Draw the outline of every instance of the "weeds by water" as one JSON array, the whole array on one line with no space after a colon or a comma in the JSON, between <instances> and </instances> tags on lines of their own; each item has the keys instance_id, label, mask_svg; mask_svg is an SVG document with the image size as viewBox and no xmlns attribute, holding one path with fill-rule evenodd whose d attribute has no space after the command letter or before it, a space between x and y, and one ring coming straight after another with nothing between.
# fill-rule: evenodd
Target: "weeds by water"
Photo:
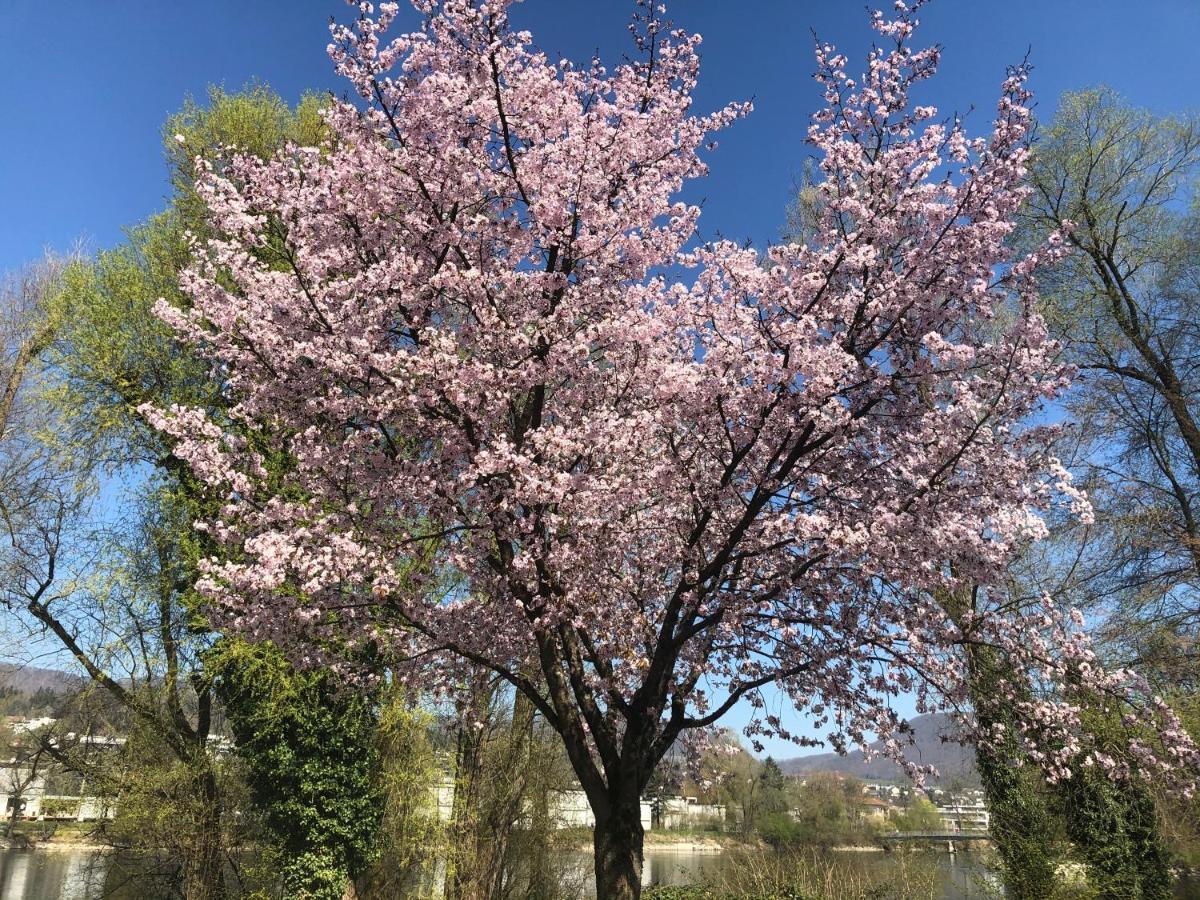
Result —
<instances>
[{"instance_id":1,"label":"weeds by water","mask_svg":"<svg viewBox=\"0 0 1200 900\"><path fill-rule=\"evenodd\" d=\"M778 851L741 848L730 850L722 870L703 884L686 887L659 887L646 892L647 900L797 900L936 900L939 883L935 861L928 854L900 852L889 856L888 864L866 873L850 856L832 857L814 850Z\"/></svg>"}]
</instances>

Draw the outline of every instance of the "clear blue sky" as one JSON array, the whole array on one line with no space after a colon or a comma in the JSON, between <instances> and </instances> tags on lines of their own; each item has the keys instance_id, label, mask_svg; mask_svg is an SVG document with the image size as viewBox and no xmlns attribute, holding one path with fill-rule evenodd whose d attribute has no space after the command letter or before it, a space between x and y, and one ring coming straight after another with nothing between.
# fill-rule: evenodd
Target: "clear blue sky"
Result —
<instances>
[{"instance_id":1,"label":"clear blue sky","mask_svg":"<svg viewBox=\"0 0 1200 900\"><path fill-rule=\"evenodd\" d=\"M97 247L118 242L122 229L161 207L167 190L158 136L161 121L190 93L201 97L210 82L236 88L257 77L293 101L305 88L343 90L325 55L328 17L350 18L351 9L337 0L64 0L48 5L37 0L0 0L0 266L0 271L85 235ZM1135 102L1165 111L1186 107L1200 78L1200 2L1191 0L1009 0L935 0L924 12L923 40L941 42L946 50L942 74L925 97L947 111L976 107L983 127L1006 64L1018 61L1031 46L1036 70L1032 81L1045 113L1062 91L1105 81ZM756 113L722 136L710 177L696 189L708 200L702 222L705 233L764 241L776 237L791 183L804 155L803 131L819 99L811 76L811 30L856 55L869 41L864 0L675 0L670 13L679 23L705 36L700 106L708 109L730 99L755 98ZM546 50L579 58L598 48L611 61L627 48L625 0L525 0L515 15Z\"/></svg>"},{"instance_id":2,"label":"clear blue sky","mask_svg":"<svg viewBox=\"0 0 1200 900\"><path fill-rule=\"evenodd\" d=\"M159 137L161 123L189 93L199 98L215 82L233 90L252 80L265 81L292 102L306 89L343 91L325 55L328 17L352 18L352 10L337 0L66 0L0 0L0 271L18 266L48 247L63 249L82 236L96 249L118 243L123 229L162 207L168 190ZM975 129L985 129L1007 64L1018 62L1031 48L1039 113L1048 117L1060 92L1105 82L1136 103L1163 113L1188 108L1200 79L1200 2L1193 0L934 0L923 13L920 42L938 42L946 48L941 74L920 99L949 112L977 107ZM675 0L670 13L680 25L705 35L699 109L708 110L734 99L754 99L755 114L721 136L709 178L689 191L692 198L705 197L702 233L764 243L778 236L791 185L806 153L802 137L819 98L811 73L812 30L858 59L871 41L864 1L856 0ZM624 26L632 4L619 0L526 0L513 15L548 52L580 59L597 49L611 63L629 47ZM772 745L776 755L794 755L787 745Z\"/></svg>"}]
</instances>

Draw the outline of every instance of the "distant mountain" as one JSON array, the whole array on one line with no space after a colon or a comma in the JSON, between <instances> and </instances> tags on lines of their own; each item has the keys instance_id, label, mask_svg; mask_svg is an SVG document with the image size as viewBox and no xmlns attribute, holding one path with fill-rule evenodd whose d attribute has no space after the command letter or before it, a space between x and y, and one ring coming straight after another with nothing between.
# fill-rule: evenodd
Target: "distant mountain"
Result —
<instances>
[{"instance_id":1,"label":"distant mountain","mask_svg":"<svg viewBox=\"0 0 1200 900\"><path fill-rule=\"evenodd\" d=\"M43 689L55 694L69 694L77 692L84 684L85 680L79 676L57 670L31 666L0 663L0 686L21 694L32 695Z\"/></svg>"},{"instance_id":2,"label":"distant mountain","mask_svg":"<svg viewBox=\"0 0 1200 900\"><path fill-rule=\"evenodd\" d=\"M945 714L930 714L910 719L914 742L906 751L908 758L920 764L936 766L939 778L929 780L930 783L944 784L957 779L970 785L979 785L979 777L975 767L973 749L951 741L942 740L944 736L954 734L954 725ZM843 756L836 753L820 753L782 760L779 764L785 773L795 775L817 772L835 772L869 781L896 782L907 781L907 775L893 762L881 756L867 762L862 751L854 751Z\"/></svg>"}]
</instances>

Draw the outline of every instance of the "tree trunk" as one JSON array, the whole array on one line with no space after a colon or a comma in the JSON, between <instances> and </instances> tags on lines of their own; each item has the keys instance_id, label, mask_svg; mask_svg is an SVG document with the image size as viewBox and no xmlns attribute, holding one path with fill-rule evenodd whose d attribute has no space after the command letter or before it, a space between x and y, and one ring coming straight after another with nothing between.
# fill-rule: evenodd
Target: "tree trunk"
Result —
<instances>
[{"instance_id":1,"label":"tree trunk","mask_svg":"<svg viewBox=\"0 0 1200 900\"><path fill-rule=\"evenodd\" d=\"M994 648L978 646L968 650L970 669L969 691L979 724L984 727L1003 725L1002 737L993 745L976 747L977 767L991 811L990 831L1002 864L1006 896L1014 900L1038 900L1052 895L1057 879L1058 856L1053 833L1054 817L1041 790L1041 779L1027 763L1014 718L1014 705L1003 702L1002 682L1014 680L1011 668Z\"/></svg>"},{"instance_id":2,"label":"tree trunk","mask_svg":"<svg viewBox=\"0 0 1200 900\"><path fill-rule=\"evenodd\" d=\"M479 885L478 842L484 773L483 730L464 725L457 730L457 740L454 791L449 830L450 840L447 877L445 892L446 900L487 900ZM482 722L487 712L486 695L481 699L478 689L472 699L471 719Z\"/></svg>"},{"instance_id":3,"label":"tree trunk","mask_svg":"<svg viewBox=\"0 0 1200 900\"><path fill-rule=\"evenodd\" d=\"M198 808L198 818L192 844L187 849L183 863L183 887L185 900L221 900L225 897L219 793L215 774L209 766L197 776Z\"/></svg>"},{"instance_id":4,"label":"tree trunk","mask_svg":"<svg viewBox=\"0 0 1200 900\"><path fill-rule=\"evenodd\" d=\"M640 798L636 790L618 790L605 809L597 810L594 834L595 871L598 900L636 900L640 897L642 882L644 829L641 823Z\"/></svg>"}]
</instances>

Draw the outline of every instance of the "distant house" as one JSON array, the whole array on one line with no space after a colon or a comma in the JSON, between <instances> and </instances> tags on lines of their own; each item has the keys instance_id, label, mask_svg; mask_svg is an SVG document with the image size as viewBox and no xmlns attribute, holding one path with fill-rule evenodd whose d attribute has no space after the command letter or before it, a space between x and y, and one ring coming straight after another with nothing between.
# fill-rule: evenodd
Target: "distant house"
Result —
<instances>
[{"instance_id":1,"label":"distant house","mask_svg":"<svg viewBox=\"0 0 1200 900\"><path fill-rule=\"evenodd\" d=\"M52 717L45 716L32 719L27 719L23 717L8 717L9 726L14 734L28 734L41 729L54 725L58 720Z\"/></svg>"},{"instance_id":2,"label":"distant house","mask_svg":"<svg viewBox=\"0 0 1200 900\"><path fill-rule=\"evenodd\" d=\"M26 766L14 761L0 766L0 809L5 819L12 818L15 812L16 818L36 818L40 815L41 800L45 792L45 777Z\"/></svg>"},{"instance_id":3,"label":"distant house","mask_svg":"<svg viewBox=\"0 0 1200 900\"><path fill-rule=\"evenodd\" d=\"M25 766L10 763L0 766L0 809L7 820L13 817L14 807L17 819L63 821L95 821L113 817L114 810L109 799L86 795L50 793L47 782L54 777L32 772Z\"/></svg>"},{"instance_id":4,"label":"distant house","mask_svg":"<svg viewBox=\"0 0 1200 900\"><path fill-rule=\"evenodd\" d=\"M889 803L877 797L871 796L864 796L854 801L855 812L859 821L885 821L892 815L893 807Z\"/></svg>"},{"instance_id":5,"label":"distant house","mask_svg":"<svg viewBox=\"0 0 1200 900\"><path fill-rule=\"evenodd\" d=\"M550 806L550 815L559 827L594 827L595 819L584 790L566 790L554 793ZM640 816L641 824L644 829L650 829L652 825L652 809L649 801L642 801L640 805Z\"/></svg>"}]
</instances>

